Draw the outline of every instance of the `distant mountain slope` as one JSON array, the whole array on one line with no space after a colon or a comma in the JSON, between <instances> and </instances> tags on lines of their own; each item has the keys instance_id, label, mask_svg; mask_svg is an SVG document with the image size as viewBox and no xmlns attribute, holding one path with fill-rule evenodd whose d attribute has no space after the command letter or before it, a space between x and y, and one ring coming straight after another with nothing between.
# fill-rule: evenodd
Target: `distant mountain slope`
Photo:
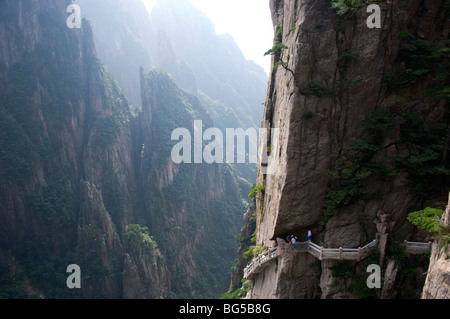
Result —
<instances>
[{"instance_id":1,"label":"distant mountain slope","mask_svg":"<svg viewBox=\"0 0 450 319\"><path fill-rule=\"evenodd\" d=\"M152 10L152 23L159 37L158 41L169 41L177 58L189 65L197 79L199 89L213 99L222 103L232 108L244 125L255 124L259 127L262 116L262 111L267 85L267 76L261 67L251 61L247 61L242 53L230 35L226 34L217 36L212 22L208 17L186 1L172 0L160 1ZM167 63L160 54L155 61L159 61L162 67Z\"/></svg>"},{"instance_id":2,"label":"distant mountain slope","mask_svg":"<svg viewBox=\"0 0 450 319\"><path fill-rule=\"evenodd\" d=\"M267 76L262 68L255 63L246 59L229 34L216 35L213 23L206 15L184 0L171 0L159 1L151 13L151 19L145 13L145 7L141 0L119 1L100 0L96 1L79 0L83 15L92 23L97 49L101 58L117 78L120 85L129 92L132 104L139 104L140 99L133 85L137 80L137 71L141 65L147 70L149 65L163 68L173 76L180 87L195 95L206 95L213 100L221 103L223 108L230 108L236 115L236 120L245 126L254 125L259 128L267 84Z\"/></svg>"},{"instance_id":3,"label":"distant mountain slope","mask_svg":"<svg viewBox=\"0 0 450 319\"><path fill-rule=\"evenodd\" d=\"M141 65L146 70L156 67L163 69L171 74L179 87L198 97L214 122L211 126L220 128L223 132L227 128L260 128L267 83L267 76L262 68L251 61L247 61L229 34L216 35L213 23L207 16L185 0L167 1L159 1L153 9L150 17L145 14L145 7L141 0L117 1L101 0L95 1L79 0L83 15L93 24L95 42L99 55L117 79L119 84L129 93L131 104L140 105L141 101L137 88L139 82L138 71ZM256 164L237 164L236 168L241 176L252 183L256 177ZM237 148L236 152L246 152Z\"/></svg>"},{"instance_id":4,"label":"distant mountain slope","mask_svg":"<svg viewBox=\"0 0 450 319\"><path fill-rule=\"evenodd\" d=\"M236 246L234 236L239 230L245 208L243 200L250 191L249 183L240 177L232 167L227 165L175 165L169 153L175 142L169 138L173 129L179 127L192 128L193 120L202 120L205 126L213 126L213 120L198 98L180 89L169 74L163 71L137 70L139 90L143 98L141 108L130 108L125 94L97 56L92 28L85 20L81 29L69 29L66 24L68 1L44 0L6 0L0 2L0 250L0 298L24 298L29 297L52 298L214 298L227 289ZM81 267L81 289L68 289L66 267L75 263Z\"/></svg>"},{"instance_id":5,"label":"distant mountain slope","mask_svg":"<svg viewBox=\"0 0 450 319\"><path fill-rule=\"evenodd\" d=\"M86 0L76 1L80 6L82 15L89 21L93 29L95 43L98 54L109 70L116 78L120 86L126 91L130 104L135 105L141 105L141 100L139 70L141 66L148 70L154 65L152 55L151 44L155 42L155 33L149 19L146 8L141 0L118 1L98 0L94 1Z\"/></svg>"}]
</instances>

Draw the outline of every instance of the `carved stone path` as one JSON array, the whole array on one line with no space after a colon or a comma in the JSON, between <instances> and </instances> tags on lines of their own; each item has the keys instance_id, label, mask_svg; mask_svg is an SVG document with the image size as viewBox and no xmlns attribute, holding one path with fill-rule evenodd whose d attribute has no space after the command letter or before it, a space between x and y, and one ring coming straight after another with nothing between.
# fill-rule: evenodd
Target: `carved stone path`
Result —
<instances>
[{"instance_id":1,"label":"carved stone path","mask_svg":"<svg viewBox=\"0 0 450 319\"><path fill-rule=\"evenodd\" d=\"M248 279L261 272L266 264L279 256L282 256L286 253L309 253L320 260L334 259L337 260L354 260L359 261L367 257L377 247L377 243L376 239L363 247L355 248L325 248L310 241L300 242L293 244L286 244L283 239L278 238L277 240L278 246L267 250L263 252L255 258L252 261L244 270L244 279ZM430 250L431 246L431 243L423 243L409 242L405 241L404 243L407 253L414 254L420 254Z\"/></svg>"}]
</instances>

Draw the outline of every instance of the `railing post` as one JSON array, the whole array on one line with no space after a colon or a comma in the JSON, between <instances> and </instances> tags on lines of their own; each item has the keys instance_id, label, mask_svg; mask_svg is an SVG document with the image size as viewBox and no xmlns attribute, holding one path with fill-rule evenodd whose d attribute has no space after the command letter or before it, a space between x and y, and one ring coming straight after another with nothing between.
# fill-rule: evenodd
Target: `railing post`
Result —
<instances>
[{"instance_id":1,"label":"railing post","mask_svg":"<svg viewBox=\"0 0 450 319\"><path fill-rule=\"evenodd\" d=\"M341 260L342 259L343 249L344 248L340 247L339 256L339 260Z\"/></svg>"},{"instance_id":2,"label":"railing post","mask_svg":"<svg viewBox=\"0 0 450 319\"><path fill-rule=\"evenodd\" d=\"M320 253L319 260L322 260L323 258L323 245L320 249Z\"/></svg>"},{"instance_id":3,"label":"railing post","mask_svg":"<svg viewBox=\"0 0 450 319\"><path fill-rule=\"evenodd\" d=\"M357 260L360 261L361 259L361 254L362 250L361 247L358 247L358 255Z\"/></svg>"}]
</instances>

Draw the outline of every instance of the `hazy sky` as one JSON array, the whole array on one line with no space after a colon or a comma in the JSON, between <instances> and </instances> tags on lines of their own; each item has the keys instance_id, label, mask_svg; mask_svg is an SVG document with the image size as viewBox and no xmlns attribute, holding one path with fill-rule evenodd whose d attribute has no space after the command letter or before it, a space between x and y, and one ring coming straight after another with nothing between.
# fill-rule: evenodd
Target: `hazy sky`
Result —
<instances>
[{"instance_id":1,"label":"hazy sky","mask_svg":"<svg viewBox=\"0 0 450 319\"><path fill-rule=\"evenodd\" d=\"M259 64L269 73L270 67L270 57L264 57L264 53L272 47L273 43L273 29L269 4L269 0L187 0L206 14L211 19L215 25L217 34L228 33L232 36L239 47L246 57L254 61ZM144 0L150 7L155 4L158 0Z\"/></svg>"}]
</instances>

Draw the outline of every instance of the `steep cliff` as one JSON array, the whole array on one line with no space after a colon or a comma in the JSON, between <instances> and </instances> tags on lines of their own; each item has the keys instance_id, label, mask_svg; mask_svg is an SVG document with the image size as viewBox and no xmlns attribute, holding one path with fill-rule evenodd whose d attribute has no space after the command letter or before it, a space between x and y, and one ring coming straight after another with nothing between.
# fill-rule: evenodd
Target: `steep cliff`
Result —
<instances>
[{"instance_id":1,"label":"steep cliff","mask_svg":"<svg viewBox=\"0 0 450 319\"><path fill-rule=\"evenodd\" d=\"M381 253L361 262L320 261L309 254L299 254L282 258L276 267L271 264L253 279L253 287L248 296L252 298L338 298L375 297L374 292L364 288L367 276L365 272L368 263L380 264L384 268L390 260L400 269L390 292L384 295L403 297L419 297L424 279L419 272L426 269L427 261L422 258L404 255L400 243L404 240L427 241L430 237L413 227L405 218L410 211L428 206L445 208L449 177L448 145L449 141L448 92L449 79L448 54L449 7L446 1L394 1L381 3L381 28L368 28L367 21L369 14L363 4L354 14L339 15L329 0L312 1L304 0L281 1L271 0L271 7L275 36L274 46L270 51L274 68L270 78L262 127L280 129L278 148L269 150L278 155L278 167L274 174L258 173L257 185L265 186L257 201L257 244L273 248L276 239L293 234L304 240L308 228L312 230L314 242L324 247L335 248L343 247L354 248L362 247L377 237L381 217L388 221ZM349 1L339 1L341 8Z\"/></svg>"},{"instance_id":2,"label":"steep cliff","mask_svg":"<svg viewBox=\"0 0 450 319\"><path fill-rule=\"evenodd\" d=\"M422 295L422 299L450 299L450 246L448 245L450 224L450 195L449 198L449 203L441 220L443 226L447 228L446 240L442 238L436 240L433 244L429 267Z\"/></svg>"},{"instance_id":3,"label":"steep cliff","mask_svg":"<svg viewBox=\"0 0 450 319\"><path fill-rule=\"evenodd\" d=\"M135 131L146 133L136 137L136 145L139 145L140 158L137 167L142 178L138 193L142 201L141 209L151 232L155 237L166 260L172 284L171 297L197 298L202 297L218 297L217 291L226 289L226 283L236 247L233 236L238 232L244 205L242 199L249 191L249 187L245 180L239 177L231 166L215 164L174 164L170 154L175 141L171 141L171 133L177 128L186 128L194 137L194 120L201 120L205 129L213 126L212 121L205 109L197 98L178 88L172 78L166 72L153 70L147 74L141 68L142 97L143 107L136 120Z\"/></svg>"},{"instance_id":4,"label":"steep cliff","mask_svg":"<svg viewBox=\"0 0 450 319\"><path fill-rule=\"evenodd\" d=\"M171 140L171 130L181 127L193 130L193 120L202 120L205 127L212 127L213 123L205 108L197 98L180 89L169 75L161 71L145 72L136 70L143 107L131 110L125 94L97 56L92 29L86 20L80 28L69 29L66 23L70 1L5 0L0 2L0 268L1 277L0 298L119 298L216 297L228 287L228 273L236 247L234 236L239 230L244 204L242 200L250 190L248 183L237 175L233 167L226 165L175 165L171 158L171 148L177 143ZM78 264L81 270L81 289L69 289L66 284L67 265Z\"/></svg>"},{"instance_id":5,"label":"steep cliff","mask_svg":"<svg viewBox=\"0 0 450 319\"><path fill-rule=\"evenodd\" d=\"M0 176L1 194L1 254L6 275L11 270L11 259L22 272L16 282L27 282L40 291L39 296L48 298L69 297L124 297L123 283L133 279L122 273L125 254L129 253L122 240L122 234L136 217L135 177L130 122L131 115L126 98L111 76L106 72L96 55L91 29L86 22L81 29L69 29L66 24L68 1L2 1L0 25L2 44L0 61L2 65L1 88L2 135L0 140L2 151ZM71 263L81 266L84 283L79 291L69 290L65 285L66 269ZM133 260L132 265L139 268L139 260ZM19 293L26 295L26 290Z\"/></svg>"}]
</instances>

